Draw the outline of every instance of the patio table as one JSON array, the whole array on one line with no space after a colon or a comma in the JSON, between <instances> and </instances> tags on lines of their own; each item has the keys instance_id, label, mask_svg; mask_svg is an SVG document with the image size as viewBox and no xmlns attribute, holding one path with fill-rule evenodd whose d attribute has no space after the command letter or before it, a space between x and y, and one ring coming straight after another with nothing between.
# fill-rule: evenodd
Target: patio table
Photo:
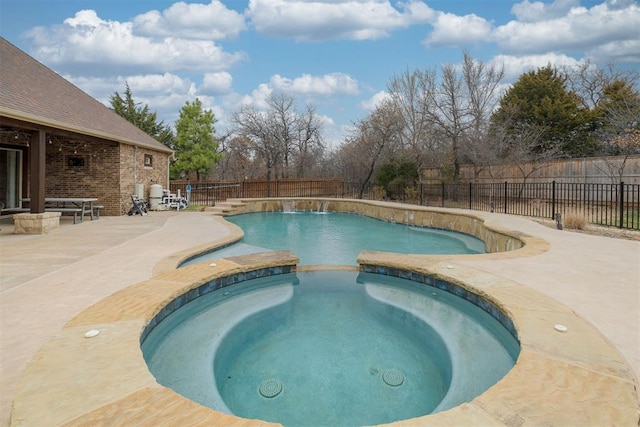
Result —
<instances>
[{"instance_id":1,"label":"patio table","mask_svg":"<svg viewBox=\"0 0 640 427\"><path fill-rule=\"evenodd\" d=\"M74 212L74 223L76 223L76 213L80 213L80 222L82 222L86 213L89 213L92 221L95 218L94 213L94 203L99 199L91 197L74 197L70 198L64 197L45 197L45 211L56 212ZM22 203L30 203L30 198L22 198Z\"/></svg>"}]
</instances>

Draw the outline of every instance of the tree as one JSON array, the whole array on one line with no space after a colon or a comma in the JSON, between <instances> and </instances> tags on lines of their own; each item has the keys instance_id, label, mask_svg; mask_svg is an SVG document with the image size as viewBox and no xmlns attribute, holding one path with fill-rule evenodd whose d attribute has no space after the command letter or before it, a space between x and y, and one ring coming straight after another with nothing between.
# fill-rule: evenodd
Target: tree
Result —
<instances>
[{"instance_id":1,"label":"tree","mask_svg":"<svg viewBox=\"0 0 640 427\"><path fill-rule=\"evenodd\" d=\"M567 77L563 75L556 69L549 65L543 68L523 74L501 99L498 110L492 116L493 126L503 126L507 136L512 135L515 143L517 143L519 134L536 134L537 146L530 148L539 154L547 152L561 153L562 155L572 157L589 155L595 153L595 143L590 131L593 130L593 117L589 109L585 108L580 97L566 88Z\"/></svg>"},{"instance_id":2,"label":"tree","mask_svg":"<svg viewBox=\"0 0 640 427\"><path fill-rule=\"evenodd\" d=\"M474 59L464 51L462 68L450 64L440 68L440 74L436 68L421 71L407 72L399 76L394 77L388 87L393 102L404 121L402 133L403 140L408 144L419 169L426 166L427 160L430 165L451 168L454 182L458 181L460 166L463 161L475 161L473 144L485 141L490 115L498 99L498 88L504 74L503 67L488 66Z\"/></svg>"},{"instance_id":3,"label":"tree","mask_svg":"<svg viewBox=\"0 0 640 427\"><path fill-rule=\"evenodd\" d=\"M427 116L427 112L431 108L432 90L432 83L435 79L434 70L415 70L411 71L407 69L401 74L393 76L386 88L390 97L390 104L395 110L394 115L400 119L402 125L398 132L399 141L405 151L415 159L418 168L438 165L442 152L438 139L434 137L432 128Z\"/></svg>"},{"instance_id":4,"label":"tree","mask_svg":"<svg viewBox=\"0 0 640 427\"><path fill-rule=\"evenodd\" d=\"M605 88L612 85L615 82L623 82L633 88L640 77L640 73L636 70L627 70L617 68L615 64L608 64L604 67L598 67L589 60L587 60L573 67L567 67L563 68L570 90L580 97L585 108L593 109L598 107L601 101L606 98L605 92Z\"/></svg>"},{"instance_id":5,"label":"tree","mask_svg":"<svg viewBox=\"0 0 640 427\"><path fill-rule=\"evenodd\" d=\"M297 112L295 97L279 92L271 95L267 100L267 110L260 110L254 106L244 106L233 115L234 133L251 141L256 157L262 159L267 171L267 180L271 180L272 174L286 179L292 175L303 177L309 165L311 155L323 150L321 130L321 121L312 105L308 105L304 113Z\"/></svg>"},{"instance_id":6,"label":"tree","mask_svg":"<svg viewBox=\"0 0 640 427\"><path fill-rule=\"evenodd\" d=\"M414 161L406 160L391 159L390 161L382 165L376 174L376 182L383 187L387 196L393 199L398 197L398 190L402 196L407 187L414 186L419 178L418 170Z\"/></svg>"},{"instance_id":7,"label":"tree","mask_svg":"<svg viewBox=\"0 0 640 427\"><path fill-rule=\"evenodd\" d=\"M216 120L211 110L203 110L201 101L197 98L193 103L187 102L181 109L179 118L176 122L176 137L175 141L176 159L171 166L171 178L175 179L193 172L199 181L202 174L209 172L216 162L220 160L222 154L218 152L218 143L215 138L214 124Z\"/></svg>"},{"instance_id":8,"label":"tree","mask_svg":"<svg viewBox=\"0 0 640 427\"><path fill-rule=\"evenodd\" d=\"M403 121L394 105L389 101L377 107L375 111L371 113L369 117L358 122L351 137L340 149L338 158L342 164L344 177L348 180L359 183L358 198L362 198L366 188L378 167L378 163L386 154L394 151L399 144L400 134Z\"/></svg>"},{"instance_id":9,"label":"tree","mask_svg":"<svg viewBox=\"0 0 640 427\"><path fill-rule=\"evenodd\" d=\"M174 140L173 130L162 121L158 122L157 113L149 111L149 106L146 104L142 106L134 101L131 89L126 82L125 87L124 98L116 91L110 98L111 109L119 115L135 125L153 138L171 148L173 148Z\"/></svg>"},{"instance_id":10,"label":"tree","mask_svg":"<svg viewBox=\"0 0 640 427\"><path fill-rule=\"evenodd\" d=\"M601 152L605 155L617 157L611 158L605 158L603 171L611 178L612 182L621 182L628 156L640 153L640 95L628 80L616 80L604 87L601 101L594 110L600 124L597 133L600 142Z\"/></svg>"},{"instance_id":11,"label":"tree","mask_svg":"<svg viewBox=\"0 0 640 427\"><path fill-rule=\"evenodd\" d=\"M265 171L261 169L259 165L256 165L256 161L251 141L243 137L226 136L219 139L220 143L220 150L223 155L214 172L216 180L226 180L241 181L260 177Z\"/></svg>"}]
</instances>

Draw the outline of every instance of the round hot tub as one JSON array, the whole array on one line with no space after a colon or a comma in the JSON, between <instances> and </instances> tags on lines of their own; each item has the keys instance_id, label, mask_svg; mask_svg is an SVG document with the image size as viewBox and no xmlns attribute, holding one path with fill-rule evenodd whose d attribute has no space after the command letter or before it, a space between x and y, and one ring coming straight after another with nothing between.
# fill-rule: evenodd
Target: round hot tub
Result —
<instances>
[{"instance_id":1,"label":"round hot tub","mask_svg":"<svg viewBox=\"0 0 640 427\"><path fill-rule=\"evenodd\" d=\"M160 322L145 337L142 347L148 366L160 383L201 404L234 415L292 425L360 425L386 423L441 411L471 400L503 377L514 364L519 351L518 343L512 332L479 306L455 295L450 290L385 275L339 270L321 270L250 280L210 292L183 305Z\"/></svg>"}]
</instances>

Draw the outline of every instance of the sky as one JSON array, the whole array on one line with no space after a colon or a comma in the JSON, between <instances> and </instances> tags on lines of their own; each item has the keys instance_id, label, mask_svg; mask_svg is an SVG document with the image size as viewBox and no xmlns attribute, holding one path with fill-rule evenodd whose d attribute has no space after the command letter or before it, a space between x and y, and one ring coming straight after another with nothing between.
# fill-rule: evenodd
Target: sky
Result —
<instances>
[{"instance_id":1,"label":"sky","mask_svg":"<svg viewBox=\"0 0 640 427\"><path fill-rule=\"evenodd\" d=\"M488 65L505 66L505 85L515 82L521 74L547 65L574 66L586 61L602 66L613 63L620 67L640 70L640 3L634 0L565 0L545 1L469 0L225 0L176 1L156 0L0 0L0 35L106 105L116 91L122 95L128 83L135 101L149 106L165 124L173 126L186 102L199 98L205 108L214 111L216 134L225 134L230 128L232 115L245 105L263 108L270 93L284 92L295 97L301 112L306 104L312 104L322 119L324 136L329 147L339 146L357 121L366 118L385 95L389 80L407 70L436 69L447 64L460 64L464 52Z\"/></svg>"}]
</instances>

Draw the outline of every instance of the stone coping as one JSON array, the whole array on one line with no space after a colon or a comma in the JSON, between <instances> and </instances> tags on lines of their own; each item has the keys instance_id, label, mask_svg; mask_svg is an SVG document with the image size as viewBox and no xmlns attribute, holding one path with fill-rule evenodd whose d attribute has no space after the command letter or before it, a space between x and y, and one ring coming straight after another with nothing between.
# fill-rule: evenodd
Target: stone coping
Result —
<instances>
[{"instance_id":1,"label":"stone coping","mask_svg":"<svg viewBox=\"0 0 640 427\"><path fill-rule=\"evenodd\" d=\"M124 289L90 307L68 322L63 329L41 348L28 365L15 397L11 423L16 426L65 425L243 425L250 426L273 425L268 422L238 418L199 405L158 384L146 366L140 346L140 337L147 326L164 307L181 295L204 284L220 278L266 268L297 264L297 258L289 252L273 252L218 260L159 272L150 279ZM452 283L480 295L494 304L513 321L522 349L514 367L502 380L472 401L440 413L394 423L394 425L484 425L507 426L534 425L639 425L640 409L636 380L632 371L618 351L591 325L563 304L529 288L504 278L456 263L457 256L406 255L364 251L357 259L362 266L380 266L392 270L412 271ZM508 252L473 256L513 256L545 252L546 242L519 235L526 244L523 248ZM96 337L86 338L85 333L94 330L101 331ZM555 330L557 324L567 327L566 333ZM166 262L172 264L180 255Z\"/></svg>"}]
</instances>

